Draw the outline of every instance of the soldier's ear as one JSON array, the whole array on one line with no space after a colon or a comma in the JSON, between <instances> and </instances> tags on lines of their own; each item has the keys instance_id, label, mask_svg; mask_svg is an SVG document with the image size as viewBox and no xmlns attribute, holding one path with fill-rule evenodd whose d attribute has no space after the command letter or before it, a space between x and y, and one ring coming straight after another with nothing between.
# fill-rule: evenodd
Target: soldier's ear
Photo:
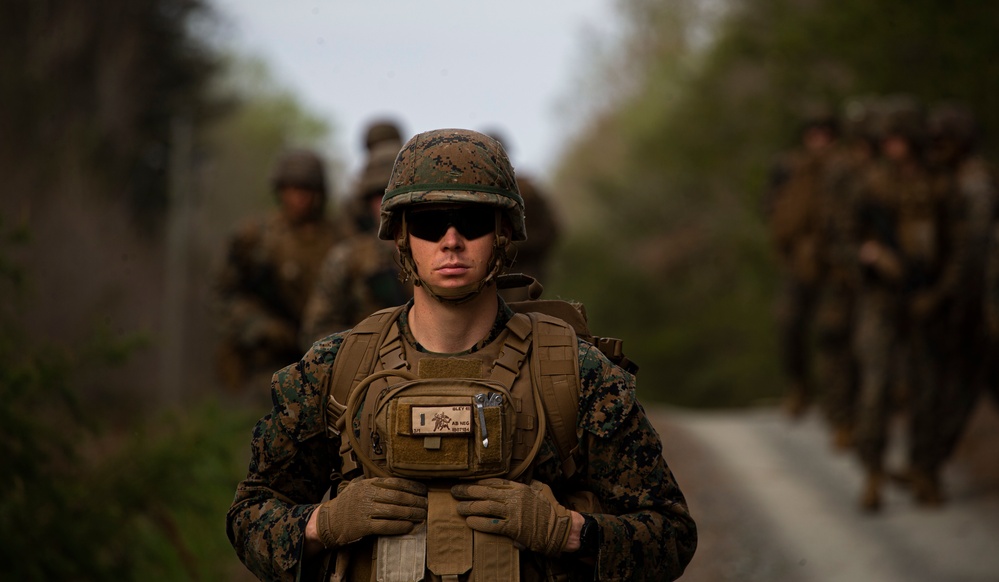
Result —
<instances>
[{"instance_id":1,"label":"soldier's ear","mask_svg":"<svg viewBox=\"0 0 999 582\"><path fill-rule=\"evenodd\" d=\"M406 223L406 216L403 212L400 219L397 223L396 221L394 238L397 248L401 251L407 250L409 247L408 242L408 229Z\"/></svg>"},{"instance_id":2,"label":"soldier's ear","mask_svg":"<svg viewBox=\"0 0 999 582\"><path fill-rule=\"evenodd\" d=\"M497 212L496 228L497 230L497 243L502 247L509 245L512 239L513 228L505 214L501 212Z\"/></svg>"}]
</instances>

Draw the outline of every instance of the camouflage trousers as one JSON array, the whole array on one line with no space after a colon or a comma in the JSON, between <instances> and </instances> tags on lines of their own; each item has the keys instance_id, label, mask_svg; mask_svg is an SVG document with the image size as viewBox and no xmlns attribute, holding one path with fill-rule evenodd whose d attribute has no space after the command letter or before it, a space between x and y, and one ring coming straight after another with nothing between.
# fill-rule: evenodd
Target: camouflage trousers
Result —
<instances>
[{"instance_id":1,"label":"camouflage trousers","mask_svg":"<svg viewBox=\"0 0 999 582\"><path fill-rule=\"evenodd\" d=\"M911 467L934 475L950 455L959 439L974 400L972 388L974 384L956 361L955 352L965 341L951 341L955 335L950 311L919 319L909 318L905 304L898 298L888 293L866 293L859 298L854 346L859 369L859 387L855 439L858 456L868 472L882 472L887 442L888 426L895 412L904 413L908 421L908 462Z\"/></svg>"},{"instance_id":2,"label":"camouflage trousers","mask_svg":"<svg viewBox=\"0 0 999 582\"><path fill-rule=\"evenodd\" d=\"M842 282L831 281L824 284L819 295L815 316L816 351L815 356L817 388L822 397L824 410L828 421L834 427L851 428L855 422L856 399L858 388L857 366L852 344L856 295L855 291Z\"/></svg>"},{"instance_id":3,"label":"camouflage trousers","mask_svg":"<svg viewBox=\"0 0 999 582\"><path fill-rule=\"evenodd\" d=\"M811 378L811 337L819 294L819 287L813 284L806 284L791 276L786 276L782 284L776 307L776 314L781 364L791 391L799 391L806 401L811 401L814 397Z\"/></svg>"},{"instance_id":4,"label":"camouflage trousers","mask_svg":"<svg viewBox=\"0 0 999 582\"><path fill-rule=\"evenodd\" d=\"M858 388L854 439L857 452L864 467L871 472L880 472L883 467L883 460L887 442L888 428L901 380L899 360L901 359L900 330L899 326L900 306L895 296L887 292L869 291L860 294L858 298L853 346L858 368Z\"/></svg>"},{"instance_id":5,"label":"camouflage trousers","mask_svg":"<svg viewBox=\"0 0 999 582\"><path fill-rule=\"evenodd\" d=\"M955 391L958 385L948 372L948 352L946 339L948 330L946 315L937 314L926 318L910 322L906 330L906 341L910 347L907 363L910 373L908 410L910 423L909 466L928 474L935 474L948 455L956 440L953 427L956 411Z\"/></svg>"},{"instance_id":6,"label":"camouflage trousers","mask_svg":"<svg viewBox=\"0 0 999 582\"><path fill-rule=\"evenodd\" d=\"M978 300L950 306L935 320L926 323L927 331L924 335L928 344L922 351L941 358L937 384L925 387L918 396L926 401L914 403L913 420L915 424L911 460L913 466L932 471L936 470L950 457L960 440L983 385L987 382L989 361L987 335L982 324L982 312Z\"/></svg>"}]
</instances>

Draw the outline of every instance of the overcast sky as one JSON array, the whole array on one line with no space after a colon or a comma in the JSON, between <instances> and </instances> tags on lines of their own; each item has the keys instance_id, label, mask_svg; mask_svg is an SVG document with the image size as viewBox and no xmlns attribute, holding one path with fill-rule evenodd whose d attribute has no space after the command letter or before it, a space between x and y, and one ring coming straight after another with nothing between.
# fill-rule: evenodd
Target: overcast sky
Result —
<instances>
[{"instance_id":1,"label":"overcast sky","mask_svg":"<svg viewBox=\"0 0 999 582\"><path fill-rule=\"evenodd\" d=\"M576 131L560 108L570 97L576 80L586 72L587 43L610 40L617 31L614 0L505 0L498 2L463 0L214 0L230 24L222 40L243 52L260 56L268 62L280 83L292 89L309 109L330 120L335 128L334 146L353 173L360 162L362 134L369 120L388 115L400 121L407 137L417 132L446 127L460 127L478 130L500 129L506 135L516 169L545 175L557 159L561 146L560 135Z\"/></svg>"}]
</instances>

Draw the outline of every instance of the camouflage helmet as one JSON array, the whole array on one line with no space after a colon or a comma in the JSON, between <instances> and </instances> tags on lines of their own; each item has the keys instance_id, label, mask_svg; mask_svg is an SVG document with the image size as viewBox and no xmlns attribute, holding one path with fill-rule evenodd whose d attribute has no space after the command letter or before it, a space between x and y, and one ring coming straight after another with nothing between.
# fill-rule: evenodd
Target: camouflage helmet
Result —
<instances>
[{"instance_id":1,"label":"camouflage helmet","mask_svg":"<svg viewBox=\"0 0 999 582\"><path fill-rule=\"evenodd\" d=\"M883 139L890 136L899 136L915 144L921 144L925 137L925 116L923 108L917 99L910 95L902 94L897 94L883 98L881 114L879 118L879 137Z\"/></svg>"},{"instance_id":2,"label":"camouflage helmet","mask_svg":"<svg viewBox=\"0 0 999 582\"><path fill-rule=\"evenodd\" d=\"M493 206L502 211L511 225L513 241L526 240L527 236L524 220L524 203L518 188L513 168L505 151L495 139L475 131L460 129L441 129L417 134L406 143L396 159L382 202L379 239L393 240L402 213L415 206L446 203L483 204Z\"/></svg>"},{"instance_id":3,"label":"camouflage helmet","mask_svg":"<svg viewBox=\"0 0 999 582\"><path fill-rule=\"evenodd\" d=\"M879 121L880 103L877 97L872 95L851 97L844 102L841 115L843 131L847 138L873 140L876 136Z\"/></svg>"},{"instance_id":4,"label":"camouflage helmet","mask_svg":"<svg viewBox=\"0 0 999 582\"><path fill-rule=\"evenodd\" d=\"M811 130L818 129L827 132L831 137L835 138L839 134L840 124L836 111L823 102L807 103L802 109L799 119L799 135L804 136L805 133Z\"/></svg>"},{"instance_id":5,"label":"camouflage helmet","mask_svg":"<svg viewBox=\"0 0 999 582\"><path fill-rule=\"evenodd\" d=\"M402 136L398 124L391 120L385 119L380 119L369 124L365 134L365 147L369 152L373 150L374 146L382 142L393 142L397 148L401 146L402 142Z\"/></svg>"},{"instance_id":6,"label":"camouflage helmet","mask_svg":"<svg viewBox=\"0 0 999 582\"><path fill-rule=\"evenodd\" d=\"M271 181L273 189L277 191L287 187L296 187L326 194L326 183L322 160L314 152L303 149L293 149L285 152L279 157L272 173Z\"/></svg>"},{"instance_id":7,"label":"camouflage helmet","mask_svg":"<svg viewBox=\"0 0 999 582\"><path fill-rule=\"evenodd\" d=\"M976 143L979 131L977 120L969 107L963 103L953 102L946 102L933 107L928 114L927 123L927 129L930 137L938 139L951 139L965 146L971 146Z\"/></svg>"}]
</instances>

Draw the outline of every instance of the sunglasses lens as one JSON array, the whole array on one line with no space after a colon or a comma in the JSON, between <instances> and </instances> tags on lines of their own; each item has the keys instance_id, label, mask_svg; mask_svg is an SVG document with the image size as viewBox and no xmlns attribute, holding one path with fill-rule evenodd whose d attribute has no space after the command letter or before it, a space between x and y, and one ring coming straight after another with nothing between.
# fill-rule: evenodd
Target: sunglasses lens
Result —
<instances>
[{"instance_id":1,"label":"sunglasses lens","mask_svg":"<svg viewBox=\"0 0 999 582\"><path fill-rule=\"evenodd\" d=\"M435 242L440 240L446 232L449 225L447 213L443 211L421 211L407 213L407 227L412 235L423 240L431 241Z\"/></svg>"},{"instance_id":2,"label":"sunglasses lens","mask_svg":"<svg viewBox=\"0 0 999 582\"><path fill-rule=\"evenodd\" d=\"M473 240L494 232L496 224L496 219L495 210L491 208L472 208L457 212L458 216L454 224L459 232L467 239Z\"/></svg>"},{"instance_id":3,"label":"sunglasses lens","mask_svg":"<svg viewBox=\"0 0 999 582\"><path fill-rule=\"evenodd\" d=\"M420 239L435 242L440 240L445 234L450 226L454 226L459 233L467 239L473 240L493 232L495 228L495 211L491 208L461 208L463 209L414 211L407 214L407 225L410 233Z\"/></svg>"}]
</instances>

